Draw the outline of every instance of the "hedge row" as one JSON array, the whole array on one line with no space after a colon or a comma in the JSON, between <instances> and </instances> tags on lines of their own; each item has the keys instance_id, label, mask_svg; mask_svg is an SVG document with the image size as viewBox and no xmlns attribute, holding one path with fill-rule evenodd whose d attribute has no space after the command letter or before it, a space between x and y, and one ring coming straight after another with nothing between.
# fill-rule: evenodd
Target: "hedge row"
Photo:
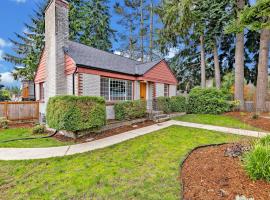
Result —
<instances>
[{"instance_id":1,"label":"hedge row","mask_svg":"<svg viewBox=\"0 0 270 200\"><path fill-rule=\"evenodd\" d=\"M50 98L47 106L46 119L49 127L60 130L74 131L87 130L98 129L106 124L106 113L105 100L100 97L83 96L77 97L79 96L72 96L67 95L63 96L58 96Z\"/></svg>"},{"instance_id":2,"label":"hedge row","mask_svg":"<svg viewBox=\"0 0 270 200\"><path fill-rule=\"evenodd\" d=\"M146 102L144 101L139 100L135 100L133 101L125 101L116 103L114 107L115 112L115 116L116 120L129 120L133 119L140 118L144 117L146 114Z\"/></svg>"},{"instance_id":3,"label":"hedge row","mask_svg":"<svg viewBox=\"0 0 270 200\"><path fill-rule=\"evenodd\" d=\"M158 97L157 100L157 109L164 112L164 113L179 112L186 112L186 98L183 96L176 96L172 97Z\"/></svg>"},{"instance_id":4,"label":"hedge row","mask_svg":"<svg viewBox=\"0 0 270 200\"><path fill-rule=\"evenodd\" d=\"M231 110L231 105L229 101L229 95L222 91L218 89L214 88L206 88L204 89L199 87L195 87L197 88L192 89L188 96L187 111L188 113L192 113L199 114L199 113L204 114L218 114L226 112Z\"/></svg>"}]
</instances>

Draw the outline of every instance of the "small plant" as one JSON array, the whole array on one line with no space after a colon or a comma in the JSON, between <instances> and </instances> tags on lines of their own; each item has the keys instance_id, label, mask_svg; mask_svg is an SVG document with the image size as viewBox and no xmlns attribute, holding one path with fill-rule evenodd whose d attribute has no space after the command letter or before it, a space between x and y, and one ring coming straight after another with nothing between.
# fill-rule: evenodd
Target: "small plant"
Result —
<instances>
[{"instance_id":1,"label":"small plant","mask_svg":"<svg viewBox=\"0 0 270 200\"><path fill-rule=\"evenodd\" d=\"M9 122L10 121L3 117L1 118L0 119L0 127L4 129L8 129Z\"/></svg>"},{"instance_id":2,"label":"small plant","mask_svg":"<svg viewBox=\"0 0 270 200\"><path fill-rule=\"evenodd\" d=\"M245 169L251 178L255 180L262 179L270 182L270 135L266 137L262 138L258 141L255 144L252 148L252 150L244 155L244 165Z\"/></svg>"},{"instance_id":3,"label":"small plant","mask_svg":"<svg viewBox=\"0 0 270 200\"><path fill-rule=\"evenodd\" d=\"M45 133L46 128L45 127L44 125L37 125L32 129L32 133L35 134L41 134Z\"/></svg>"},{"instance_id":4,"label":"small plant","mask_svg":"<svg viewBox=\"0 0 270 200\"><path fill-rule=\"evenodd\" d=\"M259 115L255 113L252 115L252 119L254 119L254 120L259 118Z\"/></svg>"}]
</instances>

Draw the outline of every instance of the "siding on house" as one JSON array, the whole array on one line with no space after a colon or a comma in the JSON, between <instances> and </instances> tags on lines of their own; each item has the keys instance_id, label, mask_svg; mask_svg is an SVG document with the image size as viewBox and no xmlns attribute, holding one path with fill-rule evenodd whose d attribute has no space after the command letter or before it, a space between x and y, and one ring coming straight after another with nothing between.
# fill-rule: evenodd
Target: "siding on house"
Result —
<instances>
[{"instance_id":1,"label":"siding on house","mask_svg":"<svg viewBox=\"0 0 270 200\"><path fill-rule=\"evenodd\" d=\"M175 85L169 85L169 95L170 97L175 96L176 96L176 91L177 89Z\"/></svg>"},{"instance_id":2,"label":"siding on house","mask_svg":"<svg viewBox=\"0 0 270 200\"><path fill-rule=\"evenodd\" d=\"M140 98L140 82L138 81L134 81L134 100L139 100Z\"/></svg>"},{"instance_id":3,"label":"siding on house","mask_svg":"<svg viewBox=\"0 0 270 200\"><path fill-rule=\"evenodd\" d=\"M142 79L154 82L164 83L168 84L177 85L177 81L175 77L170 69L168 65L165 61L161 61L161 62L156 65L156 66L151 69L141 77L138 79L142 80Z\"/></svg>"},{"instance_id":4,"label":"siding on house","mask_svg":"<svg viewBox=\"0 0 270 200\"><path fill-rule=\"evenodd\" d=\"M82 95L85 96L100 96L100 76L98 75L88 74L82 73L84 74L81 74L82 79L81 85L82 83Z\"/></svg>"},{"instance_id":5,"label":"siding on house","mask_svg":"<svg viewBox=\"0 0 270 200\"><path fill-rule=\"evenodd\" d=\"M67 75L67 79L66 77L67 83L67 94L69 95L73 95L73 74L71 74Z\"/></svg>"},{"instance_id":6,"label":"siding on house","mask_svg":"<svg viewBox=\"0 0 270 200\"><path fill-rule=\"evenodd\" d=\"M162 83L156 83L156 97L164 96L164 84Z\"/></svg>"},{"instance_id":7,"label":"siding on house","mask_svg":"<svg viewBox=\"0 0 270 200\"><path fill-rule=\"evenodd\" d=\"M44 82L46 78L46 52L44 49L41 55L37 70L35 77L35 78L34 82L37 83Z\"/></svg>"},{"instance_id":8,"label":"siding on house","mask_svg":"<svg viewBox=\"0 0 270 200\"><path fill-rule=\"evenodd\" d=\"M69 75L74 73L76 69L76 65L74 61L69 55L65 54L65 71L66 75Z\"/></svg>"}]
</instances>

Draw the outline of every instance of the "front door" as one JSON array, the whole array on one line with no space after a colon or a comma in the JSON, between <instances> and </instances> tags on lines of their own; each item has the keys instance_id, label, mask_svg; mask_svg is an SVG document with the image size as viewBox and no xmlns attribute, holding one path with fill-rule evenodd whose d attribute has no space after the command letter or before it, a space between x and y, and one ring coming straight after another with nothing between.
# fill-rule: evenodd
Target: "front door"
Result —
<instances>
[{"instance_id":1,"label":"front door","mask_svg":"<svg viewBox=\"0 0 270 200\"><path fill-rule=\"evenodd\" d=\"M142 100L146 100L146 83L144 82L140 82L140 99Z\"/></svg>"}]
</instances>

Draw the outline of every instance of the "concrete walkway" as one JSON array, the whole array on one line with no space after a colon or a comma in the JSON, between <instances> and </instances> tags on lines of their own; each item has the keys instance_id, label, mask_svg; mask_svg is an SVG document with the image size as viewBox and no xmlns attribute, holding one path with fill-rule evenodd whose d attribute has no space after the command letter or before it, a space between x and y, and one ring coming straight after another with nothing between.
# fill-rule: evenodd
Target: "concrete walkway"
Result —
<instances>
[{"instance_id":1,"label":"concrete walkway","mask_svg":"<svg viewBox=\"0 0 270 200\"><path fill-rule=\"evenodd\" d=\"M39 148L0 148L0 160L22 160L39 159L55 157L60 157L68 155L73 155L78 153L82 153L111 146L136 137L140 136L174 125L203 129L220 132L234 134L256 137L261 137L266 135L269 133L230 128L208 125L199 124L179 121L171 120L169 121L141 128L123 133L98 140L86 143L79 144L68 146L57 147Z\"/></svg>"}]
</instances>

